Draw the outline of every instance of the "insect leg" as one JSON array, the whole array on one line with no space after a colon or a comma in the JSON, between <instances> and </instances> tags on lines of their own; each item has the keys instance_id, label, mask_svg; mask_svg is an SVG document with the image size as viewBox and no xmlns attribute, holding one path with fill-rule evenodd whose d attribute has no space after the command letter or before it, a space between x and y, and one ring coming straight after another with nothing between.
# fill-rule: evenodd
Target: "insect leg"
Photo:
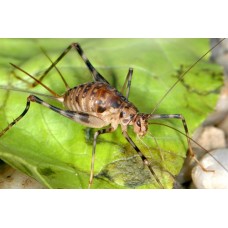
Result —
<instances>
[{"instance_id":1,"label":"insect leg","mask_svg":"<svg viewBox=\"0 0 228 228\"><path fill-rule=\"evenodd\" d=\"M70 88L70 87L66 81L62 74L56 66L55 64L54 67L60 76L67 90L71 89ZM41 49L41 50L44 54L49 60L53 65L53 62L49 56L48 55L46 51L42 48Z\"/></svg>"},{"instance_id":2,"label":"insect leg","mask_svg":"<svg viewBox=\"0 0 228 228\"><path fill-rule=\"evenodd\" d=\"M27 102L26 107L22 114L18 117L11 123L1 132L0 133L0 137L3 135L24 116L27 112L30 106L30 102L34 102L42 105L56 112L61 115L66 117L72 120L85 126L87 126L93 128L100 128L106 126L106 123L102 120L96 117L83 112L79 112L67 110L63 110L47 103L42 100L39 98L33 95L31 95L27 98Z\"/></svg>"},{"instance_id":3,"label":"insect leg","mask_svg":"<svg viewBox=\"0 0 228 228\"><path fill-rule=\"evenodd\" d=\"M94 169L95 155L96 145L97 139L100 134L110 133L114 131L114 128L113 127L109 127L109 128L98 130L96 133L95 131L93 145L92 156L91 165L90 174L89 187L87 188L91 188L93 180L94 173Z\"/></svg>"},{"instance_id":4,"label":"insect leg","mask_svg":"<svg viewBox=\"0 0 228 228\"><path fill-rule=\"evenodd\" d=\"M128 99L130 91L131 83L133 72L133 68L129 68L128 74L127 75L123 86L121 90L122 95L125 91L126 88L126 93L125 97Z\"/></svg>"},{"instance_id":5,"label":"insect leg","mask_svg":"<svg viewBox=\"0 0 228 228\"><path fill-rule=\"evenodd\" d=\"M83 60L87 67L91 73L93 77L94 81L104 82L105 83L109 84L103 77L93 66L84 53L84 52L78 43L73 43L67 47L63 52L50 66L44 73L40 76L39 81L42 81L46 75L50 72L52 68L54 68L57 64L72 48L75 49ZM33 87L37 85L37 82L34 82L33 85Z\"/></svg>"},{"instance_id":6,"label":"insect leg","mask_svg":"<svg viewBox=\"0 0 228 228\"><path fill-rule=\"evenodd\" d=\"M1 137L12 127L24 117L28 111L30 107L30 99L28 96L26 106L23 112L12 122L4 129L0 132L0 137Z\"/></svg>"},{"instance_id":7,"label":"insect leg","mask_svg":"<svg viewBox=\"0 0 228 228\"><path fill-rule=\"evenodd\" d=\"M35 78L35 82L31 83L17 75L13 70L11 73L15 78L16 78L22 81L30 86L30 87L34 87L39 84L43 84L42 83L41 81L44 77L41 76L41 80L36 79ZM59 70L56 66L55 64L54 67L60 76L67 90L71 89L70 88L63 76ZM44 54L49 60L53 65L53 63L51 59L43 48L41 48L41 49ZM13 65L15 68L21 70L23 73L23 70L15 65ZM28 73L27 74L28 76Z\"/></svg>"},{"instance_id":8,"label":"insect leg","mask_svg":"<svg viewBox=\"0 0 228 228\"><path fill-rule=\"evenodd\" d=\"M62 110L45 102L39 98L33 95L30 95L27 99L27 104L25 109L21 115L4 129L0 134L0 137L22 118L27 112L30 106L30 101L35 102L44 106L60 114L86 126L91 127L103 127L105 124L102 120L94 116L92 116L86 113L66 110ZM94 135L93 149L92 152L91 169L90 173L89 188L91 187L93 179L94 169L95 153L97 138L100 134L110 133L110 132L114 131L114 127L108 127L110 128L98 130Z\"/></svg>"},{"instance_id":9,"label":"insect leg","mask_svg":"<svg viewBox=\"0 0 228 228\"><path fill-rule=\"evenodd\" d=\"M124 131L122 132L127 141L128 141L138 154L142 160L144 164L148 167L151 173L156 180L158 184L159 184L161 188L164 188L156 174L150 164L150 163L140 150L135 144L129 136L126 131Z\"/></svg>"},{"instance_id":10,"label":"insect leg","mask_svg":"<svg viewBox=\"0 0 228 228\"><path fill-rule=\"evenodd\" d=\"M190 156L198 163L201 168L205 171L209 171L210 170L206 170L200 162L196 157L192 149L190 142L190 138L188 129L186 121L183 115L179 114L153 114L151 115L150 115L149 119L177 119L181 120L185 131L185 133L187 137L187 141L189 149L188 151Z\"/></svg>"}]
</instances>

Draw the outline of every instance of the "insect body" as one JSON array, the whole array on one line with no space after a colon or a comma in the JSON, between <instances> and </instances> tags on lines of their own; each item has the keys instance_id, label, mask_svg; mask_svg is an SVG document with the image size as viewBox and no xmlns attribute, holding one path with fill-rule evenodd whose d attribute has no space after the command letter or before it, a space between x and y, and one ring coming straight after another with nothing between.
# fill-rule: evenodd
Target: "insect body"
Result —
<instances>
[{"instance_id":1,"label":"insect body","mask_svg":"<svg viewBox=\"0 0 228 228\"><path fill-rule=\"evenodd\" d=\"M150 163L146 157L136 145L128 134L128 126L133 126L133 132L140 137L146 135L148 128L149 120L156 119L177 119L181 120L183 125L189 146L191 156L195 154L191 151L189 135L187 125L184 117L180 114L153 114L153 112L149 114L141 113L138 110L135 105L128 100L130 89L130 84L133 72L133 68L130 68L128 73L121 93L111 86L107 80L96 70L85 55L79 44L73 42L43 74L38 80L17 66L13 64L12 65L35 80L34 85L39 84L46 88L55 98L58 101L64 104L66 110L64 110L49 104L34 95L30 95L27 99L26 107L22 114L11 123L0 133L0 137L2 136L27 113L30 107L30 102L34 102L42 105L74 121L91 128L104 128L95 132L93 141L93 145L89 187L92 186L94 171L95 153L98 135L114 132L120 124L123 135L140 157L142 160L143 164L147 166L151 174L156 180L160 187L163 187L160 181ZM57 94L45 85L42 82L43 78L49 73L52 68L56 68L56 65L72 48L76 50L82 58L93 77L93 82L80 85L70 89L64 79L67 90L63 95ZM127 94L124 97L123 93Z\"/></svg>"}]
</instances>

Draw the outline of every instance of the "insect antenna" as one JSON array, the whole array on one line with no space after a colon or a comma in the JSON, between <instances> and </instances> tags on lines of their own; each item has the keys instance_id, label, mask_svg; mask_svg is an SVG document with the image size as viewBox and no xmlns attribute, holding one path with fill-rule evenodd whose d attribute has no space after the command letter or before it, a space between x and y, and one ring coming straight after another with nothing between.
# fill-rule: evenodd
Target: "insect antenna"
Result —
<instances>
[{"instance_id":1,"label":"insect antenna","mask_svg":"<svg viewBox=\"0 0 228 228\"><path fill-rule=\"evenodd\" d=\"M195 140L188 136L189 135L185 133L176 128L166 124L155 122L151 123L148 124L154 125L158 125L167 127L174 130L183 135L189 140L198 146L213 158L221 167L228 172L228 169L217 159L206 149L198 143ZM205 169L200 162L196 159L196 161L204 171L214 171L212 170L205 170Z\"/></svg>"},{"instance_id":2,"label":"insect antenna","mask_svg":"<svg viewBox=\"0 0 228 228\"><path fill-rule=\"evenodd\" d=\"M147 134L151 139L152 137L152 139L155 143L156 146L158 150L162 160L164 161L164 156L160 146L159 145L157 140L152 134L149 130L147 133ZM143 141L141 137L137 135L137 139L146 147L149 152L152 158L152 153L148 145Z\"/></svg>"},{"instance_id":3,"label":"insect antenna","mask_svg":"<svg viewBox=\"0 0 228 228\"><path fill-rule=\"evenodd\" d=\"M151 115L155 112L163 101L167 96L174 88L185 76L192 68L196 65L209 53L215 48L222 42L226 39L224 38L222 39L216 44L212 47L204 54L195 62L186 70L179 76L177 80L166 92L154 107L151 113Z\"/></svg>"}]
</instances>

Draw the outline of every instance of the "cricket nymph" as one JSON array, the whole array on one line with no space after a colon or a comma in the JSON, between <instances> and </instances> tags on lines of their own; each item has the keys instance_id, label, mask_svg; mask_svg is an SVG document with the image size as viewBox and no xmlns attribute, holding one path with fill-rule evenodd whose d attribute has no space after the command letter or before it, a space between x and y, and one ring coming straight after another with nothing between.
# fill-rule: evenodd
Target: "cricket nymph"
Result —
<instances>
[{"instance_id":1,"label":"cricket nymph","mask_svg":"<svg viewBox=\"0 0 228 228\"><path fill-rule=\"evenodd\" d=\"M131 80L133 73L133 68L129 68L121 93L116 89L110 85L108 81L96 70L87 57L78 43L71 43L54 62L46 55L52 63L43 73L38 79L19 67L11 63L13 67L19 70L34 80L33 87L39 84L52 94L51 98L56 100L65 106L65 109L62 109L46 102L33 94L27 97L26 107L23 112L4 129L0 133L0 138L25 116L30 108L30 103L33 102L41 105L49 109L78 123L91 128L100 128L94 133L93 140L92 154L89 181L89 189L92 185L94 174L95 155L98 136L115 131L119 125L121 126L122 134L127 141L141 159L144 165L146 165L151 175L156 181L160 188L164 187L153 168L150 162L128 134L128 126L133 126L134 132L139 136L144 136L148 130L148 124L152 124L151 120L162 119L176 119L182 122L184 133L167 125L163 125L178 131L186 136L189 149L189 153L201 167L202 169L206 170L195 157L191 147L189 133L186 121L183 115L179 114L154 114L154 111L173 88L182 80L186 73L200 61L206 54L217 46L221 41L207 52L187 70L183 73L168 91L164 95L156 105L154 109L151 113L147 114L139 112L135 105L128 100L131 86ZM71 49L75 50L84 62L93 77L93 82L89 82L84 84L79 85L70 89L70 87L56 66L58 63ZM42 81L53 68L56 69L65 85L67 91L62 95L58 94L42 82Z\"/></svg>"},{"instance_id":2,"label":"cricket nymph","mask_svg":"<svg viewBox=\"0 0 228 228\"><path fill-rule=\"evenodd\" d=\"M68 90L63 96L64 100L64 106L71 111L75 111L90 114L86 117L80 120L86 125L91 126L91 124L96 128L101 128L111 124L114 130L118 127L120 123L122 130L126 130L128 125L133 125L134 129L134 132L140 136L142 136L146 134L148 127L147 119L145 114L138 114L138 109L125 97L117 90L108 84L104 82L90 82L78 86ZM97 120L95 122L93 117Z\"/></svg>"}]
</instances>

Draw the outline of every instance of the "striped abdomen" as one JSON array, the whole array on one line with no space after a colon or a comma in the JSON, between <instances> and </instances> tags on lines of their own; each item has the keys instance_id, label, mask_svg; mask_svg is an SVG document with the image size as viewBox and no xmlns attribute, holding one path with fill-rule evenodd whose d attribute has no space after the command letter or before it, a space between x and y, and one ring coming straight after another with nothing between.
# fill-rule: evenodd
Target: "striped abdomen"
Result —
<instances>
[{"instance_id":1,"label":"striped abdomen","mask_svg":"<svg viewBox=\"0 0 228 228\"><path fill-rule=\"evenodd\" d=\"M96 116L103 116L111 114L120 113L122 108L127 107L136 111L137 113L137 110L134 105L129 102L125 97L114 88L108 84L101 82L92 82L90 83L83 84L68 90L64 96L64 104L69 110L73 111L77 111L81 112L90 113Z\"/></svg>"}]
</instances>

